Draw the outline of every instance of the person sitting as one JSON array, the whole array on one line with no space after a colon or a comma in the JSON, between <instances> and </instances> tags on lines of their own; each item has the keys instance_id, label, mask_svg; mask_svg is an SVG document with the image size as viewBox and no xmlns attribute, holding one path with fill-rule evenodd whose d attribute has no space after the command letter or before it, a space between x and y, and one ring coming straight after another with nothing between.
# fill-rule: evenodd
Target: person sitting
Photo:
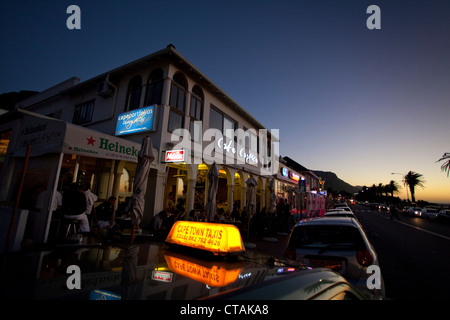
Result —
<instances>
[{"instance_id":1,"label":"person sitting","mask_svg":"<svg viewBox=\"0 0 450 320\"><path fill-rule=\"evenodd\" d=\"M194 211L196 210L191 210L190 212L187 220L190 221L198 221L198 217L196 212Z\"/></svg>"},{"instance_id":2,"label":"person sitting","mask_svg":"<svg viewBox=\"0 0 450 320\"><path fill-rule=\"evenodd\" d=\"M168 217L167 212L163 210L156 215L151 219L150 226L150 231L153 235L156 240L163 240L167 237L168 233L170 230L167 225L168 221Z\"/></svg>"},{"instance_id":3,"label":"person sitting","mask_svg":"<svg viewBox=\"0 0 450 320\"><path fill-rule=\"evenodd\" d=\"M112 196L107 199L109 200L105 202L96 207L94 213L95 221L98 227L102 229L111 229L115 226L114 217L114 207L116 199L114 196Z\"/></svg>"}]
</instances>

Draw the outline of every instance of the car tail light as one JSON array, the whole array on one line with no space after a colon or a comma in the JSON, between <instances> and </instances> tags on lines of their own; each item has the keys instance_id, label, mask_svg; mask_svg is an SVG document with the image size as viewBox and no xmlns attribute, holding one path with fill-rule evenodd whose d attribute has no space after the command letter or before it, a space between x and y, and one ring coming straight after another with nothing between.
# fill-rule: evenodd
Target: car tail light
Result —
<instances>
[{"instance_id":1,"label":"car tail light","mask_svg":"<svg viewBox=\"0 0 450 320\"><path fill-rule=\"evenodd\" d=\"M371 254L367 249L362 249L364 250L358 250L357 253L357 260L363 267L367 267L371 265L373 261L373 258Z\"/></svg>"},{"instance_id":2,"label":"car tail light","mask_svg":"<svg viewBox=\"0 0 450 320\"><path fill-rule=\"evenodd\" d=\"M296 260L296 251L294 247L288 246L285 251L284 254L285 257L289 259Z\"/></svg>"}]
</instances>

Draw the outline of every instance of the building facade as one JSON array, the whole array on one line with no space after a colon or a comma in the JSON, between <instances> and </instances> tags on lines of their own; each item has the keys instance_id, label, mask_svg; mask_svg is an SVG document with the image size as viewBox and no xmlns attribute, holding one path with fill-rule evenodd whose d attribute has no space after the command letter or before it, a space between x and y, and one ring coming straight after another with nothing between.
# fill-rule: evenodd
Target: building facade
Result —
<instances>
[{"instance_id":1,"label":"building facade","mask_svg":"<svg viewBox=\"0 0 450 320\"><path fill-rule=\"evenodd\" d=\"M73 181L87 185L103 201L114 195L121 202L132 194L137 158L142 137L151 137L155 156L149 175L142 227L146 226L154 215L174 203L179 203L187 214L192 209L200 210L207 202L208 174L212 163L216 163L219 173L217 200L218 207L231 211L234 205L242 209L248 204L249 189L246 183L251 176L256 180L256 199L259 208L267 207L270 201L269 183L279 173L278 130L268 130L171 46L83 82L76 78L70 79L18 103L17 110L0 117L0 129L7 151L1 165L1 203L12 208L18 200L21 205L46 217L41 223L45 240L48 233L51 217L51 204L56 191L61 191ZM20 173L25 160L27 144L31 146L28 176L33 175L33 179L26 179L23 188L23 200L14 198L19 185ZM37 208L35 191L42 186L41 197L45 205Z\"/></svg>"}]
</instances>

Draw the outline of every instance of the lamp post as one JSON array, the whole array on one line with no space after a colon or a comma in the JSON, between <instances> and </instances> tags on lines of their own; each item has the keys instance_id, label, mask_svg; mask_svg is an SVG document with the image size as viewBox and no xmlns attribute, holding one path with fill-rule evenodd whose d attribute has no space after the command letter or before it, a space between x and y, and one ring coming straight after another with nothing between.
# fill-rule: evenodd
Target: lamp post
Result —
<instances>
[{"instance_id":1,"label":"lamp post","mask_svg":"<svg viewBox=\"0 0 450 320\"><path fill-rule=\"evenodd\" d=\"M408 188L406 188L407 198L408 203L409 201L409 197ZM392 175L397 174L402 175L404 178L405 175L401 173L397 173L393 172L395 173L391 173Z\"/></svg>"}]
</instances>

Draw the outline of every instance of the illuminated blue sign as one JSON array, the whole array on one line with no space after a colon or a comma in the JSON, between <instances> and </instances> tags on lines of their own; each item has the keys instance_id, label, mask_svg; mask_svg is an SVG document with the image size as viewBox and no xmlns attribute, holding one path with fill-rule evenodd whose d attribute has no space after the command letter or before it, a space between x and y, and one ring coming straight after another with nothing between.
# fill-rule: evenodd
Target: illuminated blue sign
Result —
<instances>
[{"instance_id":1,"label":"illuminated blue sign","mask_svg":"<svg viewBox=\"0 0 450 320\"><path fill-rule=\"evenodd\" d=\"M154 105L146 107L119 114L117 121L115 135L117 136L129 134L136 133L144 132L153 130L155 109Z\"/></svg>"}]
</instances>

